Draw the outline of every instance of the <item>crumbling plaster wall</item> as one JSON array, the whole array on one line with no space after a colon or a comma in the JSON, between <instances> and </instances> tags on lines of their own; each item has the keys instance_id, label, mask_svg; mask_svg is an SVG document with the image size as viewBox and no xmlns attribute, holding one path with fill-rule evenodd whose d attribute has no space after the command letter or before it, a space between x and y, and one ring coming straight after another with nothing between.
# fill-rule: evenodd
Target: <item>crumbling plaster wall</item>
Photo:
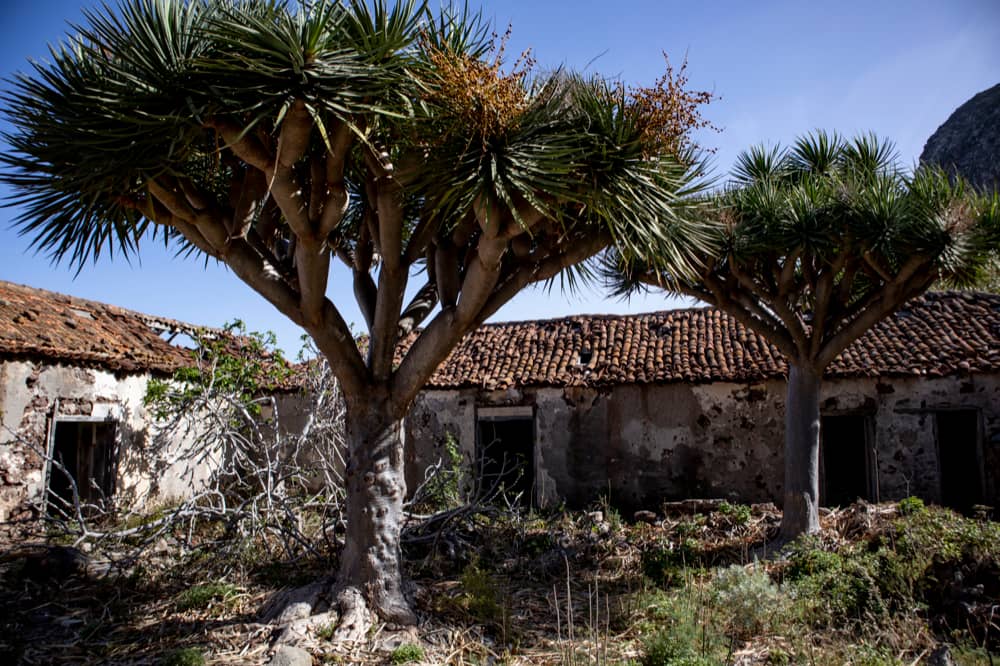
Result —
<instances>
[{"instance_id":1,"label":"crumbling plaster wall","mask_svg":"<svg viewBox=\"0 0 1000 666\"><path fill-rule=\"evenodd\" d=\"M118 376L107 371L34 361L0 361L0 521L33 516L43 496L45 467L43 454L47 449L52 417L58 401L56 418L83 417L92 420L110 419L117 422L118 472L116 500L120 505L164 501L189 495L207 478L211 468L209 461L195 462L177 459L184 442L163 442L151 436L149 416L142 405L149 376L139 375Z\"/></svg>"},{"instance_id":2,"label":"crumbling plaster wall","mask_svg":"<svg viewBox=\"0 0 1000 666\"><path fill-rule=\"evenodd\" d=\"M720 497L743 502L779 501L782 496L785 384L781 380L749 385L719 382L702 384L626 385L601 389L577 387L490 391L471 389L422 392L408 418L407 482L410 488L422 478L422 470L439 457L446 432L456 436L468 461L474 458L477 408L532 406L535 417L536 493L542 506L563 501L572 506L585 505L604 495L623 508L655 507L661 500L694 497ZM941 498L934 411L959 408L980 410L986 501L995 502L1000 461L1000 377L979 375L961 378L842 379L825 381L821 400L824 414L865 414L873 419L881 499L897 499L912 493L934 502Z\"/></svg>"}]
</instances>

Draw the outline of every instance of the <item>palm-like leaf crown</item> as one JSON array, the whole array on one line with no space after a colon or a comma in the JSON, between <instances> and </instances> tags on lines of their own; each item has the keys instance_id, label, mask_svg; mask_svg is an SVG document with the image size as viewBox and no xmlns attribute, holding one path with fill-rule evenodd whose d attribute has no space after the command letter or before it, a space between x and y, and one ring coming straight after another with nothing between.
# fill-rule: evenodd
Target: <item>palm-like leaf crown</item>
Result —
<instances>
[{"instance_id":1,"label":"palm-like leaf crown","mask_svg":"<svg viewBox=\"0 0 1000 666\"><path fill-rule=\"evenodd\" d=\"M116 9L90 13L78 36L51 52L51 62L17 78L4 103L14 129L4 137L13 149L0 154L1 174L24 209L16 223L38 249L80 267L106 253L132 254L147 235L226 262L236 274L311 333L328 356L344 357L341 380L381 381L393 373L391 352L398 335L413 329L438 305L442 314L429 325L432 352L413 345L424 376L458 338L526 285L585 267L601 249L613 242L625 258L641 256L662 270L690 272L696 256L708 247L708 236L688 209L701 165L688 137L710 95L690 92L672 70L652 88L632 88L563 71L538 76L528 53L510 67L486 22L465 7L433 12L418 0L317 0L299 5L269 0L127 0ZM331 260L340 260L353 272L355 292L372 334L368 361L358 361L345 324L325 295ZM401 301L407 280L423 266L428 282L408 306Z\"/></svg>"},{"instance_id":2,"label":"palm-like leaf crown","mask_svg":"<svg viewBox=\"0 0 1000 666\"><path fill-rule=\"evenodd\" d=\"M973 285L996 258L1000 231L997 197L982 197L936 168L923 167L910 174L900 167L893 144L870 135L849 139L819 131L797 140L790 149L755 147L739 156L730 185L712 197L705 221L713 250L701 256L697 275L658 270L611 252L604 269L622 295L651 285L694 296L726 309L779 345L785 355L827 363L869 325L936 282L959 286Z\"/></svg>"},{"instance_id":3,"label":"palm-like leaf crown","mask_svg":"<svg viewBox=\"0 0 1000 666\"><path fill-rule=\"evenodd\" d=\"M524 71L504 72L501 59L487 60L493 40L478 14L450 9L435 16L415 0L393 4L323 0L295 8L268 0L193 2L174 0L137 0L121 5L116 12L91 12L78 36L51 52L51 64L35 64L33 75L20 75L5 102L16 130L4 137L14 150L1 159L10 167L2 177L17 188L16 200L27 208L19 223L38 249L80 265L113 248L129 254L148 231L146 182L164 173L191 179L224 200L233 165L226 160L225 142L205 124L218 117L232 119L246 132L274 145L293 102L301 100L315 127L309 138L318 153L329 148L331 124L348 122L362 143L386 149L385 158L416 159L421 165L408 193L437 208L443 223L456 224L456 211L467 212L478 196L487 195L514 209L521 198L555 215L568 203L584 208L619 236L665 233L654 221L676 215L669 199L688 181L689 156L663 151L641 160L641 133L607 83L558 72L541 80ZM492 126L473 122L457 108L474 97L463 85L478 80L484 89L479 99L498 120Z\"/></svg>"}]
</instances>

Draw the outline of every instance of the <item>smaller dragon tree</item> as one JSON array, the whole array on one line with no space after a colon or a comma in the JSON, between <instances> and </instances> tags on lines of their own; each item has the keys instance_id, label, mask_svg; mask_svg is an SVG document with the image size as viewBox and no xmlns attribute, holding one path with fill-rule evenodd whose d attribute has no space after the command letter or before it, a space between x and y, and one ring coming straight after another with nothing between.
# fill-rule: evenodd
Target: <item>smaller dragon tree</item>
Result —
<instances>
[{"instance_id":1,"label":"smaller dragon tree","mask_svg":"<svg viewBox=\"0 0 1000 666\"><path fill-rule=\"evenodd\" d=\"M702 256L697 279L624 260L613 252L608 254L607 273L623 294L650 288L688 295L722 309L777 347L788 362L788 376L785 421L785 467L783 515L779 540L783 542L818 529L820 421L820 391L824 371L836 357L874 325L935 284L973 286L996 262L1000 232L1000 205L996 196L984 197L935 168L921 168L912 174L900 167L893 145L870 134L849 140L820 131L799 139L790 149L754 147L738 158L731 184L716 194L704 210L714 238L713 249Z\"/></svg>"}]
</instances>

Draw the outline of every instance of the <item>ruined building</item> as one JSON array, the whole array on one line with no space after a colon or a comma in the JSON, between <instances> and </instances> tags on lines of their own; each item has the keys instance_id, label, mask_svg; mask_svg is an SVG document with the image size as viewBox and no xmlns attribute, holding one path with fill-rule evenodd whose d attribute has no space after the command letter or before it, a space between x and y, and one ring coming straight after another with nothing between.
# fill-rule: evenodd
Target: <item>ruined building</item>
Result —
<instances>
[{"instance_id":1,"label":"ruined building","mask_svg":"<svg viewBox=\"0 0 1000 666\"><path fill-rule=\"evenodd\" d=\"M192 326L99 303L0 281L0 521L36 516L44 510L44 488L68 500L72 489L65 476L46 462L46 451L63 463L76 480L82 501L91 502L113 497L124 502L153 502L187 494L208 472L173 458L170 448L163 449L150 435L151 420L143 406L147 383L152 376L166 377L191 360L191 351L171 343L174 337L195 330Z\"/></svg>"},{"instance_id":2,"label":"ruined building","mask_svg":"<svg viewBox=\"0 0 1000 666\"><path fill-rule=\"evenodd\" d=\"M439 447L449 433L461 443L468 457L481 456L484 469L498 469L513 461L524 461L523 474L509 478L536 505L585 505L603 495L622 507L656 508L661 500L709 496L747 502L779 501L782 496L786 364L777 349L718 309L700 308L628 316L576 316L553 320L485 325L467 337L434 376L408 417L410 484L416 481L424 464L440 455ZM967 292L927 293L875 327L841 355L828 371L822 393L821 503L835 505L862 499L889 500L911 495L964 509L979 503L995 505L1000 488L1000 296Z\"/></svg>"},{"instance_id":3,"label":"ruined building","mask_svg":"<svg viewBox=\"0 0 1000 666\"><path fill-rule=\"evenodd\" d=\"M624 508L655 508L664 498L719 497L743 502L774 501L782 497L785 364L776 349L717 309L701 308L627 316L577 316L553 320L485 325L467 337L432 378L407 418L407 482L413 489L450 437L489 474L506 474L505 483L535 505L585 505L603 495ZM44 512L45 490L64 495L68 488L46 463L45 453L64 461L88 499L111 496L121 503L155 502L186 495L212 470L177 459L178 446L151 436L151 420L142 404L148 381L190 362L190 351L170 342L191 326L89 301L0 281L0 522ZM857 499L888 500L911 495L965 509L975 504L995 505L1000 487L1000 295L950 292L927 294L880 324L841 355L828 372L823 391L821 501L829 506Z\"/></svg>"}]
</instances>

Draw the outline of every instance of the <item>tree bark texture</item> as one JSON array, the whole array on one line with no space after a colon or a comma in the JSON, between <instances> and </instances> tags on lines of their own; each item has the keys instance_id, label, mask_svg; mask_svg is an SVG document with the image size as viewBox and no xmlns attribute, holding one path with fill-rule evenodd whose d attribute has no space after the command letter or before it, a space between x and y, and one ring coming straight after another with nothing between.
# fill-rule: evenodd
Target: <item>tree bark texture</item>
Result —
<instances>
[{"instance_id":1,"label":"tree bark texture","mask_svg":"<svg viewBox=\"0 0 1000 666\"><path fill-rule=\"evenodd\" d=\"M806 364L796 364L789 362L785 423L785 469L783 514L780 531L780 540L789 541L800 535L818 531L820 419L819 404L819 394L821 383L821 372Z\"/></svg>"},{"instance_id":2,"label":"tree bark texture","mask_svg":"<svg viewBox=\"0 0 1000 666\"><path fill-rule=\"evenodd\" d=\"M367 625L367 610L372 611L386 621L399 624L415 624L416 618L404 593L400 546L399 542L405 491L403 425L388 407L379 409L366 406L348 406L347 415L348 461L345 475L346 493L346 536L334 595L341 611L340 631L350 636L352 625Z\"/></svg>"}]
</instances>

